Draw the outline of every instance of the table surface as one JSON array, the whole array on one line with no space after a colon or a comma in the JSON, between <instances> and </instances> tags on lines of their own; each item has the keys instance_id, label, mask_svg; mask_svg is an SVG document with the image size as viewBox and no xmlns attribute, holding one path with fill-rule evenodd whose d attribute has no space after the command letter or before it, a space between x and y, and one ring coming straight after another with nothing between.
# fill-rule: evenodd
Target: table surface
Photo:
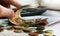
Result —
<instances>
[{"instance_id":1,"label":"table surface","mask_svg":"<svg viewBox=\"0 0 60 36\"><path fill-rule=\"evenodd\" d=\"M49 25L50 25L55 22L60 21L60 18L53 17L47 16L33 16L31 17L22 17L25 19L30 19L40 18L45 19L43 18L48 18ZM28 33L15 33L12 31L3 30L5 31L1 32L0 31L0 36L29 36ZM54 25L46 27L45 31L46 30L53 30L54 31L54 35L59 36L60 36L60 22L56 23ZM41 36L43 36L42 34ZM32 17L33 17L34 18L32 18ZM40 36L40 35L39 34L39 36Z\"/></svg>"},{"instance_id":2,"label":"table surface","mask_svg":"<svg viewBox=\"0 0 60 36\"><path fill-rule=\"evenodd\" d=\"M48 10L46 12L41 15L44 16L51 16L60 17L60 11Z\"/></svg>"}]
</instances>

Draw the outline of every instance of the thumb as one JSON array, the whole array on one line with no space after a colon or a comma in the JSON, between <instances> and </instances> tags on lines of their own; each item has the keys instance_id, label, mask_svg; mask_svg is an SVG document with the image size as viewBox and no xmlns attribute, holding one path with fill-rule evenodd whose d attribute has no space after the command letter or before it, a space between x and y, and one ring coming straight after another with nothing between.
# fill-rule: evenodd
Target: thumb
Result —
<instances>
[{"instance_id":1,"label":"thumb","mask_svg":"<svg viewBox=\"0 0 60 36\"><path fill-rule=\"evenodd\" d=\"M0 17L6 17L10 18L14 17L14 11L8 8L6 8L0 5L0 10L1 8L0 12L1 10L0 15Z\"/></svg>"}]
</instances>

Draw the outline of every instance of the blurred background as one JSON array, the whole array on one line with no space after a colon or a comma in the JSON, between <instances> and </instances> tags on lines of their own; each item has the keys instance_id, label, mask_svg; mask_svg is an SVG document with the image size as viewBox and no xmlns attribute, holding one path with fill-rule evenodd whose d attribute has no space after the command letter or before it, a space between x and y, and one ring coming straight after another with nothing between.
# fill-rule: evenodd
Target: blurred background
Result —
<instances>
[{"instance_id":1,"label":"blurred background","mask_svg":"<svg viewBox=\"0 0 60 36\"><path fill-rule=\"evenodd\" d=\"M23 5L29 5L34 8L38 7L38 6L42 7L40 6L47 8L48 9L50 10L48 10L44 13L41 15L46 16L51 16L60 17L60 0L18 0L18 2L19 2ZM15 8L15 7L11 5L11 8ZM57 11L56 12L56 10L57 10Z\"/></svg>"},{"instance_id":2,"label":"blurred background","mask_svg":"<svg viewBox=\"0 0 60 36\"><path fill-rule=\"evenodd\" d=\"M60 10L60 0L16 0L19 2L23 5L28 5L28 4L34 7L42 6L52 9Z\"/></svg>"}]
</instances>

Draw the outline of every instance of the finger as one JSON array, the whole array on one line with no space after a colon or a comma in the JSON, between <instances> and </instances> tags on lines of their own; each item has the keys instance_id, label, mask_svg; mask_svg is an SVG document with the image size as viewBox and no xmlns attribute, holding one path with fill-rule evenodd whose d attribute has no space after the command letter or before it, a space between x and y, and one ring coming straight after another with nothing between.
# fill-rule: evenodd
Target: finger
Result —
<instances>
[{"instance_id":1,"label":"finger","mask_svg":"<svg viewBox=\"0 0 60 36\"><path fill-rule=\"evenodd\" d=\"M13 16L15 15L13 10L9 9L8 10L6 14L7 16L5 17L11 18L15 17Z\"/></svg>"},{"instance_id":2,"label":"finger","mask_svg":"<svg viewBox=\"0 0 60 36\"><path fill-rule=\"evenodd\" d=\"M0 17L5 17L12 18L14 15L14 11L8 8L6 8L0 5L0 9L1 13L0 11Z\"/></svg>"}]
</instances>

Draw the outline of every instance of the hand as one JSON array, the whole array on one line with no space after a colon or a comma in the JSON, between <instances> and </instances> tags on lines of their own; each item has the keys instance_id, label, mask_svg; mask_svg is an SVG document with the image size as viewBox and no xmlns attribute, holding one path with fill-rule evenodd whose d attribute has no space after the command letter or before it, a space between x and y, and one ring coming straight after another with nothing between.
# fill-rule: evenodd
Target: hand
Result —
<instances>
[{"instance_id":1,"label":"hand","mask_svg":"<svg viewBox=\"0 0 60 36\"><path fill-rule=\"evenodd\" d=\"M9 7L11 3L12 4L18 7L22 6L21 5L17 0L0 0L1 4L0 2L1 6L0 4L0 17L5 17L12 18L14 15L14 11L8 8L5 7ZM1 3L3 3L3 7L2 4ZM7 3L8 3L8 4L7 5Z\"/></svg>"},{"instance_id":2,"label":"hand","mask_svg":"<svg viewBox=\"0 0 60 36\"><path fill-rule=\"evenodd\" d=\"M14 11L8 8L6 8L0 5L0 17L6 17L10 18L14 17Z\"/></svg>"}]
</instances>

